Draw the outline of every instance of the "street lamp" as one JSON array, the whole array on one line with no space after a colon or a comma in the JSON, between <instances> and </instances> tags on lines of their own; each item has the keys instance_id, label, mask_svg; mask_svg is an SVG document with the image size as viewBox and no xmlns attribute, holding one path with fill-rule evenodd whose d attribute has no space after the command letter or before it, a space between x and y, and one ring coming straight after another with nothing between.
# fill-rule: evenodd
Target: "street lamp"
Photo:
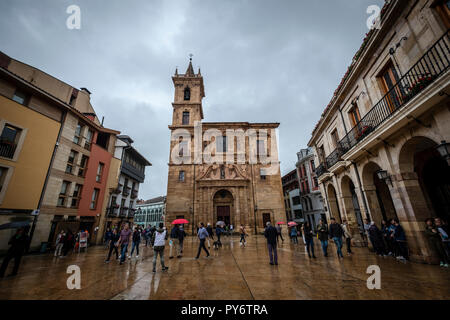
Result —
<instances>
[{"instance_id":1,"label":"street lamp","mask_svg":"<svg viewBox=\"0 0 450 320\"><path fill-rule=\"evenodd\" d=\"M440 142L442 143L436 147L437 150L441 156L442 157L446 160L448 165L450 165L450 143L447 143L445 140Z\"/></svg>"},{"instance_id":2,"label":"street lamp","mask_svg":"<svg viewBox=\"0 0 450 320\"><path fill-rule=\"evenodd\" d=\"M380 170L376 172L378 178L381 180L386 182L389 181L389 182L392 187L392 182L391 178L386 170Z\"/></svg>"},{"instance_id":3,"label":"street lamp","mask_svg":"<svg viewBox=\"0 0 450 320\"><path fill-rule=\"evenodd\" d=\"M259 206L255 205L254 212L254 221L255 235L257 235L257 228L256 217L256 213L258 209L258 207Z\"/></svg>"}]
</instances>

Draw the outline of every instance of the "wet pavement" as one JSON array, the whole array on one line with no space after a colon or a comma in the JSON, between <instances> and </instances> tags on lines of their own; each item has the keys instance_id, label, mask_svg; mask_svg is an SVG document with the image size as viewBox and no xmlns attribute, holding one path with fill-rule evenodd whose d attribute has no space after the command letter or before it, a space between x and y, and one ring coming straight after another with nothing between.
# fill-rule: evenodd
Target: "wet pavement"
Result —
<instances>
[{"instance_id":1,"label":"wet pavement","mask_svg":"<svg viewBox=\"0 0 450 320\"><path fill-rule=\"evenodd\" d=\"M239 246L239 237L225 237L222 241L224 245L220 250L211 250L211 258L207 259L203 251L199 260L194 260L199 240L188 238L185 242L184 258L169 259L169 246L165 252L166 264L170 269L163 273L158 258L157 273L152 273L152 249L143 247L139 259L133 258L122 265L112 260L108 265L104 262L107 252L102 246L90 247L86 253L73 254L65 258L54 258L51 254L26 256L23 260L17 277L0 279L0 299L134 299L143 300L148 299L241 300L258 299L256 300L341 299L449 299L450 270L430 265L400 262L390 257L377 257L366 248L353 248L354 255L340 260L336 256L334 244L330 244L328 258L323 257L319 243L315 246L317 259L310 260L306 254L304 244L293 245L287 239L278 248L279 266L273 266L269 264L265 239L261 236L251 236L245 248ZM370 275L365 272L370 265L378 265L381 270L381 290L368 290L366 281ZM66 269L70 265L78 265L81 271L81 290L68 290L66 283L69 276ZM9 268L13 268L11 260Z\"/></svg>"}]
</instances>

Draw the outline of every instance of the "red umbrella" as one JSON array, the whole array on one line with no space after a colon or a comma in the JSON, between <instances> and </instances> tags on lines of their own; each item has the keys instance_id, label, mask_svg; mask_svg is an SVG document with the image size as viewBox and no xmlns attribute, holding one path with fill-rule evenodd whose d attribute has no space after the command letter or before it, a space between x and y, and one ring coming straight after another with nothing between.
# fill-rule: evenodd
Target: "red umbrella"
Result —
<instances>
[{"instance_id":1,"label":"red umbrella","mask_svg":"<svg viewBox=\"0 0 450 320\"><path fill-rule=\"evenodd\" d=\"M174 220L171 224L176 225L184 224L188 224L189 223L188 220L184 219L178 219Z\"/></svg>"},{"instance_id":2,"label":"red umbrella","mask_svg":"<svg viewBox=\"0 0 450 320\"><path fill-rule=\"evenodd\" d=\"M293 227L291 226L296 226L299 225L295 222L290 222L289 221L288 226Z\"/></svg>"},{"instance_id":3,"label":"red umbrella","mask_svg":"<svg viewBox=\"0 0 450 320\"><path fill-rule=\"evenodd\" d=\"M277 222L277 225L284 225L287 223L283 222Z\"/></svg>"}]
</instances>

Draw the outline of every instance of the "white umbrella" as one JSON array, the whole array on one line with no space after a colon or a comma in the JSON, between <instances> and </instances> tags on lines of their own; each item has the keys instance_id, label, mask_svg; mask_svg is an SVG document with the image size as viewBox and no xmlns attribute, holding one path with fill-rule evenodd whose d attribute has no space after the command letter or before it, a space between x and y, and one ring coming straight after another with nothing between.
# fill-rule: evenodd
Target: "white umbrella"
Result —
<instances>
[{"instance_id":1,"label":"white umbrella","mask_svg":"<svg viewBox=\"0 0 450 320\"><path fill-rule=\"evenodd\" d=\"M225 224L225 222L223 221L219 221L215 224L217 225L221 225L224 226Z\"/></svg>"}]
</instances>

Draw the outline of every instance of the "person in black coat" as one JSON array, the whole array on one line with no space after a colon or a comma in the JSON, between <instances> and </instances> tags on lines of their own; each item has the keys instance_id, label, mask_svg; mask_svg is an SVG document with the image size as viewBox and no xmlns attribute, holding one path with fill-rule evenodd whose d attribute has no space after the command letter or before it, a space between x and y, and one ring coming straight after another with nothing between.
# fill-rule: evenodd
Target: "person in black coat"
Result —
<instances>
[{"instance_id":1,"label":"person in black coat","mask_svg":"<svg viewBox=\"0 0 450 320\"><path fill-rule=\"evenodd\" d=\"M270 263L272 265L278 265L277 252L277 239L278 233L275 227L272 226L270 222L266 222L266 228L264 232L264 235L267 240L267 244L269 253Z\"/></svg>"},{"instance_id":2,"label":"person in black coat","mask_svg":"<svg viewBox=\"0 0 450 320\"><path fill-rule=\"evenodd\" d=\"M110 237L109 248L109 252L107 258L105 262L108 263L109 263L112 252L114 251L116 258L117 261L119 258L117 243L120 237L120 234L119 234L117 229L114 229L111 234Z\"/></svg>"},{"instance_id":3,"label":"person in black coat","mask_svg":"<svg viewBox=\"0 0 450 320\"><path fill-rule=\"evenodd\" d=\"M303 225L302 227L306 244L307 251L309 258L313 257L312 258L316 259L316 257L314 251L314 234L312 229L308 221L306 221Z\"/></svg>"},{"instance_id":4,"label":"person in black coat","mask_svg":"<svg viewBox=\"0 0 450 320\"><path fill-rule=\"evenodd\" d=\"M377 255L384 255L386 254L385 249L382 232L381 232L375 224L376 223L372 221L369 228L368 232L370 240L372 244Z\"/></svg>"},{"instance_id":5,"label":"person in black coat","mask_svg":"<svg viewBox=\"0 0 450 320\"><path fill-rule=\"evenodd\" d=\"M329 227L329 231L330 239L332 239L336 245L338 258L343 258L342 250L342 238L344 234L344 232L340 224L336 223L336 222L335 218L330 218L331 223Z\"/></svg>"},{"instance_id":6,"label":"person in black coat","mask_svg":"<svg viewBox=\"0 0 450 320\"><path fill-rule=\"evenodd\" d=\"M14 265L13 270L10 276L14 276L17 275L20 264L21 259L25 251L29 244L29 237L26 232L24 228L19 228L16 233L7 244L11 245L4 259L0 268L0 278L3 278L4 276L10 260L14 258Z\"/></svg>"}]
</instances>

